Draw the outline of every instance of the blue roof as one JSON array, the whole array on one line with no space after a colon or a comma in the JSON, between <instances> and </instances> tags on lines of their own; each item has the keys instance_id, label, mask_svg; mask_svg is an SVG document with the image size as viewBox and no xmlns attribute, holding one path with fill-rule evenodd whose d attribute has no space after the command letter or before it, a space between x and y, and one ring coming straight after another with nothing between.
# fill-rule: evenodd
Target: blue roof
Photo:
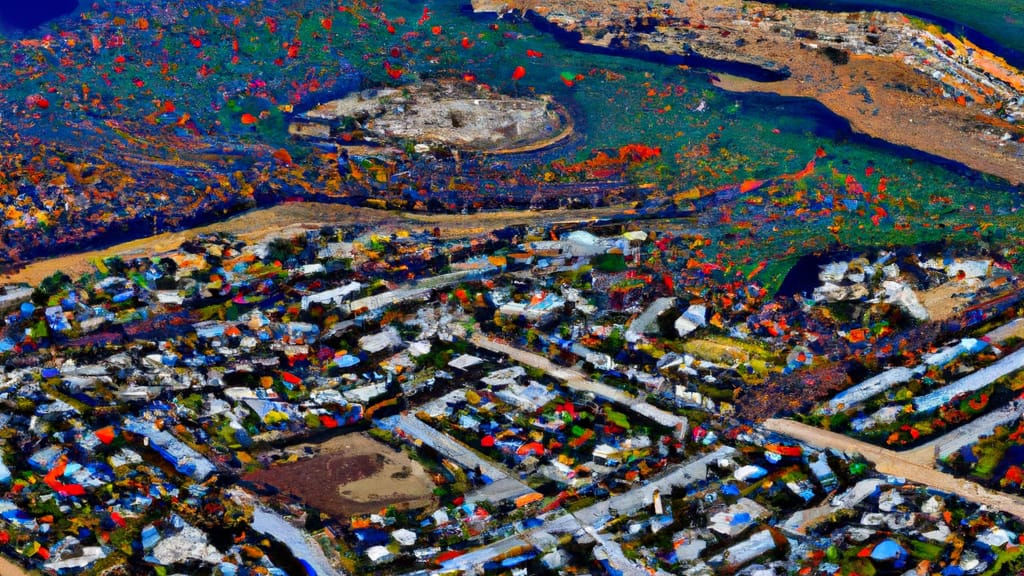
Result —
<instances>
[{"instance_id":1,"label":"blue roof","mask_svg":"<svg viewBox=\"0 0 1024 576\"><path fill-rule=\"evenodd\" d=\"M872 559L881 561L898 559L907 557L907 552L897 541L890 539L886 539L876 545L871 554Z\"/></svg>"},{"instance_id":2,"label":"blue roof","mask_svg":"<svg viewBox=\"0 0 1024 576\"><path fill-rule=\"evenodd\" d=\"M966 464L970 464L978 462L978 458L973 452L972 445L968 444L961 447L959 451L961 456Z\"/></svg>"},{"instance_id":3,"label":"blue roof","mask_svg":"<svg viewBox=\"0 0 1024 576\"><path fill-rule=\"evenodd\" d=\"M524 528L533 528L541 526L544 522L544 520L540 518L529 518L525 520L524 519L523 524Z\"/></svg>"},{"instance_id":4,"label":"blue roof","mask_svg":"<svg viewBox=\"0 0 1024 576\"><path fill-rule=\"evenodd\" d=\"M144 549L148 550L154 547L160 540L160 535L156 528L153 525L149 525L144 527L141 533L141 540Z\"/></svg>"},{"instance_id":5,"label":"blue roof","mask_svg":"<svg viewBox=\"0 0 1024 576\"><path fill-rule=\"evenodd\" d=\"M742 524L751 522L752 518L750 514L746 512L741 512L734 515L733 519L731 520L730 525L734 526Z\"/></svg>"},{"instance_id":6,"label":"blue roof","mask_svg":"<svg viewBox=\"0 0 1024 576\"><path fill-rule=\"evenodd\" d=\"M361 545L368 547L387 544L389 540L389 534L386 532L381 530L369 528L354 530L354 534L359 541Z\"/></svg>"},{"instance_id":7,"label":"blue roof","mask_svg":"<svg viewBox=\"0 0 1024 576\"><path fill-rule=\"evenodd\" d=\"M353 366L359 363L360 359L356 356L349 354L347 354L335 360L336 365L343 368Z\"/></svg>"}]
</instances>

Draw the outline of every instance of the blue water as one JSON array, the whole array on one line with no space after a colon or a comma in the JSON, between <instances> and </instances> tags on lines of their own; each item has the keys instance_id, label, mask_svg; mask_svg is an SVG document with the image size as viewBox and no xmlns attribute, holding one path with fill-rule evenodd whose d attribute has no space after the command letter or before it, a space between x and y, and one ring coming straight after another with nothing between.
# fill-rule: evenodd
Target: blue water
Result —
<instances>
[{"instance_id":1,"label":"blue water","mask_svg":"<svg viewBox=\"0 0 1024 576\"><path fill-rule=\"evenodd\" d=\"M14 0L1 0L0 5L0 23L6 29L11 29L23 31L32 29L61 16L72 12L78 8L78 0L34 0L30 2L21 2Z\"/></svg>"},{"instance_id":2,"label":"blue water","mask_svg":"<svg viewBox=\"0 0 1024 576\"><path fill-rule=\"evenodd\" d=\"M923 3L918 0L763 0L772 3L797 8L836 11L854 11L869 10L898 11L910 16L918 17L936 24L958 36L965 37L981 48L1000 55L1009 63L1019 68L1024 66L1024 2L1020 2L1015 14L1003 14L1001 8L987 5L984 0L964 0L961 6L953 7L949 1L944 4L941 0Z\"/></svg>"},{"instance_id":3,"label":"blue water","mask_svg":"<svg viewBox=\"0 0 1024 576\"><path fill-rule=\"evenodd\" d=\"M836 172L862 174L868 165L890 179L890 194L896 198L912 197L924 203L930 194L951 195L955 189L958 201L990 206L996 214L1016 209L1021 192L949 161L852 133L848 123L814 101L760 94L730 94L711 86L708 69L756 76L764 72L712 61L581 47L570 34L551 29L538 20L471 14L465 0L430 0L434 21L445 26L444 38L421 37L405 39L376 27L355 31L341 49L359 71L353 82L365 73L368 85L389 82L381 67L387 56L383 47L403 47L398 64L410 71L408 78L459 75L468 72L501 92L550 94L573 114L577 130L573 138L552 149L494 160L532 179L540 178L552 162L575 163L589 158L594 150L613 149L638 142L662 148L662 162L649 164L637 178L671 194L697 187L709 189L749 179L768 179L800 170L820 147L826 150ZM75 0L41 0L28 9L10 6L11 0L0 0L0 18L5 22L43 22L75 7ZM410 24L401 31L412 30L424 7L422 0L379 0L390 19L404 18ZM136 237L153 228L149 217L120 227L125 235ZM520 64L529 71L522 82L511 81L511 72ZM835 7L833 0L796 0L815 7ZM495 183L497 193L518 193L511 183ZM570 87L561 82L562 73L584 77ZM458 45L459 37L473 38L474 47L468 50ZM96 0L100 6L117 12L114 0ZM276 203L280 198L256 196L258 205ZM217 5L245 3L241 0L208 0ZM527 48L546 54L541 58L526 57ZM196 223L212 217L210 212L195 215ZM308 6L329 7L329 2L311 1ZM120 0L120 4L137 4L143 0ZM178 4L202 5L198 0ZM338 90L355 88L347 83ZM883 0L863 0L867 5Z\"/></svg>"}]
</instances>

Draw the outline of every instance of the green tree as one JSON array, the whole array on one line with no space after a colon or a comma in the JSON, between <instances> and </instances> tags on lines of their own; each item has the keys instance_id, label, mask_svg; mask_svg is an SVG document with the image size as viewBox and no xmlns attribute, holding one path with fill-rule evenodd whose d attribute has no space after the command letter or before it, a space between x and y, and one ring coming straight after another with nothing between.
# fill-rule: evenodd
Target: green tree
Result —
<instances>
[{"instance_id":1,"label":"green tree","mask_svg":"<svg viewBox=\"0 0 1024 576\"><path fill-rule=\"evenodd\" d=\"M279 261L283 262L296 255L302 250L293 240L285 238L275 238L269 243L267 253L267 259L271 261Z\"/></svg>"},{"instance_id":2,"label":"green tree","mask_svg":"<svg viewBox=\"0 0 1024 576\"><path fill-rule=\"evenodd\" d=\"M32 302L38 306L44 306L48 304L50 297L58 293L71 284L72 280L68 275L62 272L58 271L45 278L38 286L32 295Z\"/></svg>"},{"instance_id":3,"label":"green tree","mask_svg":"<svg viewBox=\"0 0 1024 576\"><path fill-rule=\"evenodd\" d=\"M621 327L616 326L603 341L600 346L600 350L608 355L613 356L623 349L626 343L624 333Z\"/></svg>"}]
</instances>

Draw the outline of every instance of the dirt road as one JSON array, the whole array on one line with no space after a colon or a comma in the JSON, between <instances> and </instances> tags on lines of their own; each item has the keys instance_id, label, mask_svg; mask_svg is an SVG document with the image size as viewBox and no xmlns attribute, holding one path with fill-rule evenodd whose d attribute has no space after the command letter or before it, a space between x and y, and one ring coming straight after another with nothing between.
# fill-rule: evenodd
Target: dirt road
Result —
<instances>
[{"instance_id":1,"label":"dirt road","mask_svg":"<svg viewBox=\"0 0 1024 576\"><path fill-rule=\"evenodd\" d=\"M31 576L32 573L26 570L16 563L4 557L0 556L0 576Z\"/></svg>"},{"instance_id":2,"label":"dirt road","mask_svg":"<svg viewBox=\"0 0 1024 576\"><path fill-rule=\"evenodd\" d=\"M792 437L811 446L821 449L833 448L853 453L858 453L874 464L880 473L901 477L943 491L958 495L963 498L1024 519L1024 499L1009 495L991 491L973 482L955 477L914 461L899 453L876 446L839 434L790 420L778 419L769 419L762 424L766 429Z\"/></svg>"},{"instance_id":3,"label":"dirt road","mask_svg":"<svg viewBox=\"0 0 1024 576\"><path fill-rule=\"evenodd\" d=\"M125 257L145 257L175 249L186 240L202 233L225 232L233 234L248 242L258 242L273 236L294 236L308 229L317 229L323 226L348 226L360 224L370 224L380 227L382 234L402 229L413 231L438 229L442 237L451 239L475 236L503 227L520 224L543 224L559 222L585 221L618 214L622 209L602 208L585 210L515 211L484 212L471 215L402 213L337 204L311 203L290 203L244 213L221 222L182 231L163 233L101 249L61 256L31 263L20 270L7 274L0 273L0 283L28 283L34 285L58 270L75 277L92 272L92 260L117 255Z\"/></svg>"}]
</instances>

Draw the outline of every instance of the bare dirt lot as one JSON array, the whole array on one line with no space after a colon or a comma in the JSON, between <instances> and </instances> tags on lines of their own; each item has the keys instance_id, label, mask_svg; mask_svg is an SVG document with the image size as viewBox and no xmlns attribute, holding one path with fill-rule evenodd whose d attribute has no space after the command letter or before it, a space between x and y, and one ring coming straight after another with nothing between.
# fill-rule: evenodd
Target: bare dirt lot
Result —
<instances>
[{"instance_id":1,"label":"bare dirt lot","mask_svg":"<svg viewBox=\"0 0 1024 576\"><path fill-rule=\"evenodd\" d=\"M246 475L245 480L270 485L282 491L295 495L315 508L340 518L361 514L375 513L392 504L400 509L425 507L433 502L433 482L421 465L411 459L403 452L395 450L361 433L353 433L334 438L313 447L320 450L318 455L306 460L280 465Z\"/></svg>"}]
</instances>

